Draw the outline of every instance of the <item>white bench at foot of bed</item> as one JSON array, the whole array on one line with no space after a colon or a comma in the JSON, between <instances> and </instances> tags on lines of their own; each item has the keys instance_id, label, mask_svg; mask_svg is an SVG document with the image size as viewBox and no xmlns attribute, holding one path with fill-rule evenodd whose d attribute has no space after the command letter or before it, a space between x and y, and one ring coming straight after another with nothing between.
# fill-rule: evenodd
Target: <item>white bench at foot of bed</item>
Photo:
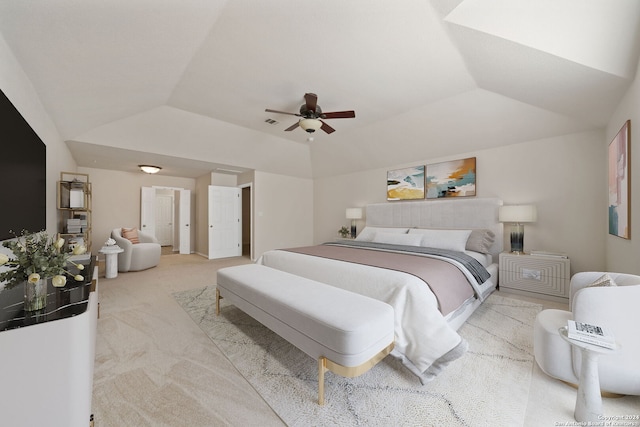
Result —
<instances>
[{"instance_id":1,"label":"white bench at foot of bed","mask_svg":"<svg viewBox=\"0 0 640 427\"><path fill-rule=\"evenodd\" d=\"M324 404L324 374L328 370L345 377L353 377L363 374L380 361L393 350L394 336L394 312L391 306L378 300L258 264L248 264L220 269L217 273L217 289L216 314L220 312L219 299L223 297L301 350L318 361L318 404Z\"/></svg>"}]
</instances>

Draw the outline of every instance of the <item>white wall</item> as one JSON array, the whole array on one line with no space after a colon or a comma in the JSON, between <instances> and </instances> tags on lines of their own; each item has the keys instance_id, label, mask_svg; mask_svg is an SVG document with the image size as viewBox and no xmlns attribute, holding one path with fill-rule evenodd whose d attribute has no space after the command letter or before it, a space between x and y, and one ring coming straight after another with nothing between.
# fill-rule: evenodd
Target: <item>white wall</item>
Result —
<instances>
[{"instance_id":1,"label":"white wall","mask_svg":"<svg viewBox=\"0 0 640 427\"><path fill-rule=\"evenodd\" d=\"M640 164L640 152L637 138L640 139L640 92L640 76L636 75L634 82L619 105L608 124L603 149L606 156L608 145L618 132L626 120L631 120L631 147L630 151L631 203L630 240L607 234L606 243L606 270L640 275L640 264L638 260L640 253L640 197L636 196L640 187Z\"/></svg>"},{"instance_id":2,"label":"white wall","mask_svg":"<svg viewBox=\"0 0 640 427\"><path fill-rule=\"evenodd\" d=\"M159 186L181 188L192 190L192 199L195 193L195 179L157 175L151 175L143 173L135 173L80 167L77 172L88 174L92 187L92 252L96 253L109 237L112 229L119 227L140 227L141 187ZM195 216L194 208L192 209L192 223Z\"/></svg>"},{"instance_id":3,"label":"white wall","mask_svg":"<svg viewBox=\"0 0 640 427\"><path fill-rule=\"evenodd\" d=\"M271 249L311 245L313 241L314 213L313 208L313 180L305 178L299 178L256 171L254 175L253 193L254 197L254 257L260 257L263 252Z\"/></svg>"},{"instance_id":4,"label":"white wall","mask_svg":"<svg viewBox=\"0 0 640 427\"><path fill-rule=\"evenodd\" d=\"M42 104L32 84L6 43L4 38L0 35L0 88L14 105L46 145L47 182L46 203L47 208L46 217L46 227L49 234L57 233L56 188L56 183L60 178L60 171L76 172L76 164L66 145L62 140L57 129ZM4 143L11 143L11 141L4 141Z\"/></svg>"},{"instance_id":5,"label":"white wall","mask_svg":"<svg viewBox=\"0 0 640 427\"><path fill-rule=\"evenodd\" d=\"M315 244L336 238L339 227L351 224L345 217L345 208L363 206L368 203L386 202L386 170L475 156L477 161L477 197L499 197L507 204L536 204L538 211L538 222L525 227L525 250L540 249L565 252L571 257L572 272L605 268L605 238L606 188L606 170L605 151L602 145L603 132L589 132L529 142L498 148L466 153L450 158L421 159L409 165L395 165L387 168L315 180L314 188ZM365 221L358 221L358 230L362 229ZM509 248L509 242L505 240L505 248Z\"/></svg>"}]
</instances>

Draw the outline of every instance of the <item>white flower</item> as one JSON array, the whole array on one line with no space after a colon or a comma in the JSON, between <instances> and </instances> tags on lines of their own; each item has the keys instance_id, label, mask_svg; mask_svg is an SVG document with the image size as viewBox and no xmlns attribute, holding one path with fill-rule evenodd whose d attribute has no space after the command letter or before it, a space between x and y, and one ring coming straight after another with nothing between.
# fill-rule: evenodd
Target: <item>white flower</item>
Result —
<instances>
[{"instance_id":1,"label":"white flower","mask_svg":"<svg viewBox=\"0 0 640 427\"><path fill-rule=\"evenodd\" d=\"M78 274L79 275L74 276L74 279L77 281L83 281L84 279L84 277L83 276Z\"/></svg>"},{"instance_id":2,"label":"white flower","mask_svg":"<svg viewBox=\"0 0 640 427\"><path fill-rule=\"evenodd\" d=\"M35 283L39 281L41 277L40 276L38 273L33 273L28 276L28 281L31 283Z\"/></svg>"},{"instance_id":3,"label":"white flower","mask_svg":"<svg viewBox=\"0 0 640 427\"><path fill-rule=\"evenodd\" d=\"M0 266L5 264L9 261L9 257L5 254L0 253Z\"/></svg>"},{"instance_id":4,"label":"white flower","mask_svg":"<svg viewBox=\"0 0 640 427\"><path fill-rule=\"evenodd\" d=\"M54 247L57 249L61 249L64 246L65 242L66 241L62 238L60 238L54 243Z\"/></svg>"},{"instance_id":5,"label":"white flower","mask_svg":"<svg viewBox=\"0 0 640 427\"><path fill-rule=\"evenodd\" d=\"M62 275L57 275L52 278L52 285L55 287L61 287L65 286L66 282L66 276Z\"/></svg>"},{"instance_id":6,"label":"white flower","mask_svg":"<svg viewBox=\"0 0 640 427\"><path fill-rule=\"evenodd\" d=\"M74 247L73 252L74 255L80 255L86 253L87 248L83 245L78 245Z\"/></svg>"},{"instance_id":7,"label":"white flower","mask_svg":"<svg viewBox=\"0 0 640 427\"><path fill-rule=\"evenodd\" d=\"M85 266L82 264L77 264L75 265L80 271L84 270Z\"/></svg>"}]
</instances>

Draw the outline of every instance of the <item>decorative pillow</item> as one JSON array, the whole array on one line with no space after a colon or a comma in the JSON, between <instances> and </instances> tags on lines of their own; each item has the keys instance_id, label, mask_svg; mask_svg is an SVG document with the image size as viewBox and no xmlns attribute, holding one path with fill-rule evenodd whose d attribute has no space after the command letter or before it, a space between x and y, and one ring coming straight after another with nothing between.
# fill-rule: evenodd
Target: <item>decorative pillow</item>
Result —
<instances>
[{"instance_id":1,"label":"decorative pillow","mask_svg":"<svg viewBox=\"0 0 640 427\"><path fill-rule=\"evenodd\" d=\"M605 273L605 274L594 281L594 282L587 286L588 287L603 287L618 286L608 273Z\"/></svg>"},{"instance_id":2,"label":"decorative pillow","mask_svg":"<svg viewBox=\"0 0 640 427\"><path fill-rule=\"evenodd\" d=\"M422 235L422 238L420 246L463 252L465 251L467 241L471 233L471 230L457 230L435 229L410 229L408 234L417 234Z\"/></svg>"},{"instance_id":3,"label":"decorative pillow","mask_svg":"<svg viewBox=\"0 0 640 427\"><path fill-rule=\"evenodd\" d=\"M134 244L136 244L140 243L138 234L138 230L135 228L122 228L121 233L123 238L124 238L130 241Z\"/></svg>"},{"instance_id":4,"label":"decorative pillow","mask_svg":"<svg viewBox=\"0 0 640 427\"><path fill-rule=\"evenodd\" d=\"M466 250L488 254L491 247L495 240L495 233L488 229L472 229L468 239L466 243Z\"/></svg>"},{"instance_id":5,"label":"decorative pillow","mask_svg":"<svg viewBox=\"0 0 640 427\"><path fill-rule=\"evenodd\" d=\"M372 242L398 245L417 246L421 245L422 235L412 234L389 233L387 232L375 232Z\"/></svg>"},{"instance_id":6,"label":"decorative pillow","mask_svg":"<svg viewBox=\"0 0 640 427\"><path fill-rule=\"evenodd\" d=\"M402 234L407 234L408 228L383 227L366 226L358 235L355 240L362 241L372 241L376 232L380 232Z\"/></svg>"}]
</instances>

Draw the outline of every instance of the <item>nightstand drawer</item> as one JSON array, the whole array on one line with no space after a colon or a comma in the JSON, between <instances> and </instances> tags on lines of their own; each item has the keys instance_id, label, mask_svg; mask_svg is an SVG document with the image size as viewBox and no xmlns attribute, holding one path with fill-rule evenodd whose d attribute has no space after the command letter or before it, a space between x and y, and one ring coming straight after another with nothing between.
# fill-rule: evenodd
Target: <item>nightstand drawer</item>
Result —
<instances>
[{"instance_id":1,"label":"nightstand drawer","mask_svg":"<svg viewBox=\"0 0 640 427\"><path fill-rule=\"evenodd\" d=\"M570 260L566 258L542 256L522 255L503 253L500 257L499 280L500 288L507 290L517 290L537 294L562 298L569 298Z\"/></svg>"}]
</instances>

